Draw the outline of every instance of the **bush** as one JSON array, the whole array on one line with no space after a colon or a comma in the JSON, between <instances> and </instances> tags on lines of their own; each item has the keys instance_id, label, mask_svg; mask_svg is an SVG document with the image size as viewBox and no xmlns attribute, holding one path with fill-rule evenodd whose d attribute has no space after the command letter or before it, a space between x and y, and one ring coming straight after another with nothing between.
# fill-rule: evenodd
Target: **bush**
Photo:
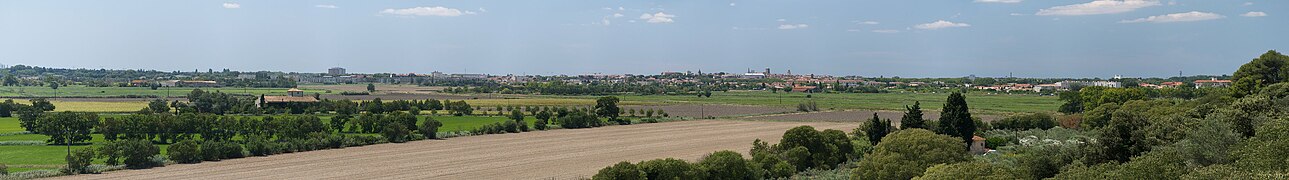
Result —
<instances>
[{"instance_id":1,"label":"bush","mask_svg":"<svg viewBox=\"0 0 1289 180\"><path fill-rule=\"evenodd\" d=\"M200 149L204 159L208 161L215 161L225 159L240 158L244 156L243 152L243 148L238 144L226 141L206 141L201 144Z\"/></svg>"},{"instance_id":2,"label":"bush","mask_svg":"<svg viewBox=\"0 0 1289 180\"><path fill-rule=\"evenodd\" d=\"M742 158L742 155L736 152L725 150L727 151L719 151L708 155L701 160L699 164L707 173L712 179L728 179L732 180L739 179L759 179L760 172L756 166Z\"/></svg>"},{"instance_id":3,"label":"bush","mask_svg":"<svg viewBox=\"0 0 1289 180\"><path fill-rule=\"evenodd\" d=\"M160 148L147 140L139 139L133 139L131 140L120 140L106 143L100 151L109 153L112 156L120 156L124 158L124 164L131 169L141 169L155 167L165 165L163 164L159 164L150 159L154 156L160 155Z\"/></svg>"},{"instance_id":4,"label":"bush","mask_svg":"<svg viewBox=\"0 0 1289 180\"><path fill-rule=\"evenodd\" d=\"M66 157L67 165L63 170L64 173L69 174L90 173L89 169L87 168L93 160L94 155L94 151L89 148L84 148L80 149L74 150Z\"/></svg>"},{"instance_id":5,"label":"bush","mask_svg":"<svg viewBox=\"0 0 1289 180\"><path fill-rule=\"evenodd\" d=\"M169 159L178 163L200 163L203 159L202 154L196 142L192 140L185 140L177 142L171 145L167 148L167 154L169 157Z\"/></svg>"},{"instance_id":6,"label":"bush","mask_svg":"<svg viewBox=\"0 0 1289 180\"><path fill-rule=\"evenodd\" d=\"M668 158L666 159L658 159L646 161L639 163L638 166L641 171L645 173L647 179L702 179L707 176L704 171L700 168L683 160Z\"/></svg>"},{"instance_id":7,"label":"bush","mask_svg":"<svg viewBox=\"0 0 1289 180\"><path fill-rule=\"evenodd\" d=\"M993 128L1000 129L1017 130L1040 129L1049 129L1057 126L1057 123L1052 116L1045 113L1032 113L1030 114L1026 114L1010 116L992 123Z\"/></svg>"},{"instance_id":8,"label":"bush","mask_svg":"<svg viewBox=\"0 0 1289 180\"><path fill-rule=\"evenodd\" d=\"M261 135L251 135L246 137L246 148L252 156L263 156L268 155L277 154L282 152L279 144L275 142L268 140L265 136Z\"/></svg>"},{"instance_id":9,"label":"bush","mask_svg":"<svg viewBox=\"0 0 1289 180\"><path fill-rule=\"evenodd\" d=\"M950 136L937 134L923 129L908 129L895 132L883 138L881 142L875 146L873 152L867 155L859 162L858 167L853 170L852 178L857 179L908 179L919 176L930 166L938 164L961 162L970 160L965 145L960 139Z\"/></svg>"},{"instance_id":10,"label":"bush","mask_svg":"<svg viewBox=\"0 0 1289 180\"><path fill-rule=\"evenodd\" d=\"M385 129L382 131L382 135L386 138L387 141L397 143L407 142L407 136L411 133L402 123L389 123L385 125Z\"/></svg>"},{"instance_id":11,"label":"bush","mask_svg":"<svg viewBox=\"0 0 1289 180\"><path fill-rule=\"evenodd\" d=\"M643 180L647 179L645 173L640 170L637 166L629 162L624 161L614 165L605 168L600 170L592 179L597 180Z\"/></svg>"},{"instance_id":12,"label":"bush","mask_svg":"<svg viewBox=\"0 0 1289 180\"><path fill-rule=\"evenodd\" d=\"M8 167L4 164L0 164L0 175L7 175L9 174L8 169Z\"/></svg>"},{"instance_id":13,"label":"bush","mask_svg":"<svg viewBox=\"0 0 1289 180\"><path fill-rule=\"evenodd\" d=\"M570 129L585 128L596 127L603 126L603 122L598 118L593 115L588 114L584 112L574 112L558 119L558 123L559 122L562 128Z\"/></svg>"},{"instance_id":14,"label":"bush","mask_svg":"<svg viewBox=\"0 0 1289 180\"><path fill-rule=\"evenodd\" d=\"M443 124L439 121L436 120L431 117L427 117L426 121L423 124L419 130L419 131L425 138L430 139L438 139L437 134L438 130Z\"/></svg>"}]
</instances>

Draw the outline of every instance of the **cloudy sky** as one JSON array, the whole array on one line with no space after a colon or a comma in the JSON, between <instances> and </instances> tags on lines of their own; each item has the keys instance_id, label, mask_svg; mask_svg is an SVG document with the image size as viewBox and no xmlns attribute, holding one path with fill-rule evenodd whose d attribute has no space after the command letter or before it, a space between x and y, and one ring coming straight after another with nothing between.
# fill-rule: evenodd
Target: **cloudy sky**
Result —
<instances>
[{"instance_id":1,"label":"cloudy sky","mask_svg":"<svg viewBox=\"0 0 1289 180\"><path fill-rule=\"evenodd\" d=\"M881 1L859 0L705 0L701 1L537 0L339 1L190 1L146 0L52 1L0 1L0 64L87 68L180 70L215 69L321 72L332 66L346 67L352 72L427 72L513 74L657 73L663 71L738 72L769 67L776 71L843 75L926 77L994 76L1045 77L1109 77L1113 75L1163 77L1179 74L1229 74L1243 63L1270 49L1288 50L1289 1L1257 0L1123 0L897 0Z\"/></svg>"}]
</instances>

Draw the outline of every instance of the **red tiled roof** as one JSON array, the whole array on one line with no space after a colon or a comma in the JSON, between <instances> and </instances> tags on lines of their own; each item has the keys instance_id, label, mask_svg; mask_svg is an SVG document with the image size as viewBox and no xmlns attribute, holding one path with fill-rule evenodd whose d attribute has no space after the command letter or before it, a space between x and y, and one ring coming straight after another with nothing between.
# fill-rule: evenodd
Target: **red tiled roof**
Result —
<instances>
[{"instance_id":1,"label":"red tiled roof","mask_svg":"<svg viewBox=\"0 0 1289 180\"><path fill-rule=\"evenodd\" d=\"M983 141L987 139L979 136L973 136L972 139L974 141Z\"/></svg>"}]
</instances>

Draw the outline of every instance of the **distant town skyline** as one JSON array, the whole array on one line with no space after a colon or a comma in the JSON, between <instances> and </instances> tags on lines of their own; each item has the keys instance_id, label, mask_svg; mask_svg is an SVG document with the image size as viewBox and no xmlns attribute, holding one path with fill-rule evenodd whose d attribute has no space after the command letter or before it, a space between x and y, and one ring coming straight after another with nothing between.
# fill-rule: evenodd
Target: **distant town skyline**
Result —
<instances>
[{"instance_id":1,"label":"distant town skyline","mask_svg":"<svg viewBox=\"0 0 1289 180\"><path fill-rule=\"evenodd\" d=\"M666 71L741 72L771 68L773 73L846 75L920 77L1075 77L1169 77L1183 75L1227 75L1244 63L1269 50L1289 50L1289 39L1281 33L1289 24L1283 13L1289 6L1288 1L1118 0L980 0L947 2L826 0L809 2L757 0L700 1L555 1L54 1L0 1L0 64L65 68L144 69L166 71L221 70L326 73L331 67L342 67L353 73L470 73L531 75L626 74L656 74Z\"/></svg>"}]
</instances>

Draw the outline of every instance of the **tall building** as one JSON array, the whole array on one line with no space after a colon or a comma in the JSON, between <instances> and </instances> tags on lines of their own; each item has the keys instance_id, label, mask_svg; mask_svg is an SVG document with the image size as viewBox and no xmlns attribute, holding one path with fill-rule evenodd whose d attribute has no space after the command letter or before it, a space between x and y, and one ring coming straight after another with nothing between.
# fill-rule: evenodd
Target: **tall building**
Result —
<instances>
[{"instance_id":1,"label":"tall building","mask_svg":"<svg viewBox=\"0 0 1289 180\"><path fill-rule=\"evenodd\" d=\"M346 71L346 69L339 67L334 67L329 69L328 70L328 74L331 75L342 75L347 74Z\"/></svg>"}]
</instances>

